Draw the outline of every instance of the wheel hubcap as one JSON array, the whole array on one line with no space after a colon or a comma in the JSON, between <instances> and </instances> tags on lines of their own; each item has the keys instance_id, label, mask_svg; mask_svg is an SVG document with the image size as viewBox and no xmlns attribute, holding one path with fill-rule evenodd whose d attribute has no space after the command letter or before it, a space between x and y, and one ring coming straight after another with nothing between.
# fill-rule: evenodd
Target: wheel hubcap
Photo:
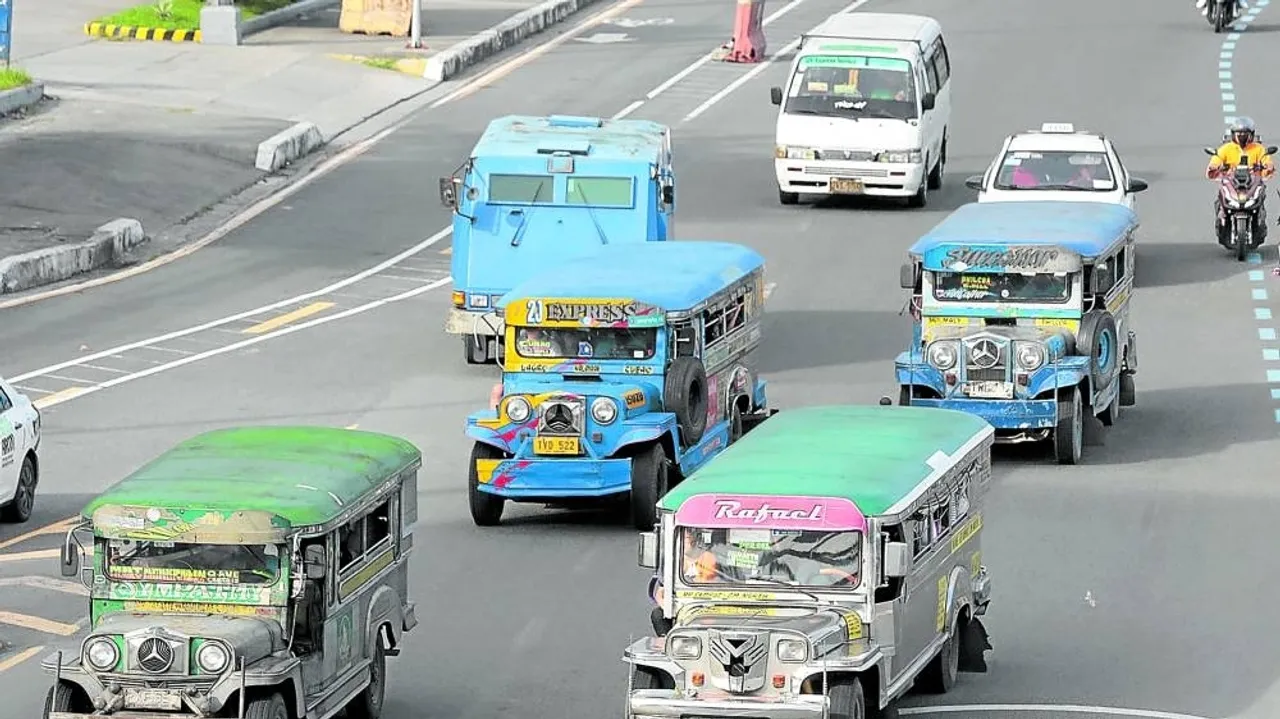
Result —
<instances>
[{"instance_id":1,"label":"wheel hubcap","mask_svg":"<svg viewBox=\"0 0 1280 719\"><path fill-rule=\"evenodd\" d=\"M29 465L24 465L17 490L17 497L15 501L19 511L23 516L27 516L31 512L34 502L33 480L34 476L33 472L29 469Z\"/></svg>"}]
</instances>

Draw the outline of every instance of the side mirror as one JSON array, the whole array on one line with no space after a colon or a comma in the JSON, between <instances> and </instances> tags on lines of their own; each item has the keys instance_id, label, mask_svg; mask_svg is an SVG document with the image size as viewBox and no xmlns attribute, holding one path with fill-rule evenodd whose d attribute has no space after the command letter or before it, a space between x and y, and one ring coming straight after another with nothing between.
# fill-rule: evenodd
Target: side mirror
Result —
<instances>
[{"instance_id":1,"label":"side mirror","mask_svg":"<svg viewBox=\"0 0 1280 719\"><path fill-rule=\"evenodd\" d=\"M885 578L902 578L908 576L911 560L908 544L902 542L886 542L884 546L884 553L883 562Z\"/></svg>"},{"instance_id":2,"label":"side mirror","mask_svg":"<svg viewBox=\"0 0 1280 719\"><path fill-rule=\"evenodd\" d=\"M319 580L324 579L327 574L327 563L324 546L317 544L313 544L305 547L304 552L304 564L306 578L312 580Z\"/></svg>"},{"instance_id":3,"label":"side mirror","mask_svg":"<svg viewBox=\"0 0 1280 719\"><path fill-rule=\"evenodd\" d=\"M930 111L936 108L936 95L933 93L926 93L921 99L921 106L924 111Z\"/></svg>"},{"instance_id":4,"label":"side mirror","mask_svg":"<svg viewBox=\"0 0 1280 719\"><path fill-rule=\"evenodd\" d=\"M675 192L673 184L666 184L662 186L662 200L665 205L674 205L675 201Z\"/></svg>"},{"instance_id":5,"label":"side mirror","mask_svg":"<svg viewBox=\"0 0 1280 719\"><path fill-rule=\"evenodd\" d=\"M457 194L455 178L451 177L439 178L439 193L441 204L447 208L456 209L457 205Z\"/></svg>"},{"instance_id":6,"label":"side mirror","mask_svg":"<svg viewBox=\"0 0 1280 719\"><path fill-rule=\"evenodd\" d=\"M1201 148L1205 154L1212 156L1217 154L1215 149L1207 147Z\"/></svg>"},{"instance_id":7,"label":"side mirror","mask_svg":"<svg viewBox=\"0 0 1280 719\"><path fill-rule=\"evenodd\" d=\"M1266 151L1268 155L1277 154L1275 153L1280 152L1280 148L1276 146L1267 146Z\"/></svg>"},{"instance_id":8,"label":"side mirror","mask_svg":"<svg viewBox=\"0 0 1280 719\"><path fill-rule=\"evenodd\" d=\"M1128 192L1133 193L1138 193L1147 190L1149 186L1148 182L1139 178L1130 178L1128 185Z\"/></svg>"},{"instance_id":9,"label":"side mirror","mask_svg":"<svg viewBox=\"0 0 1280 719\"><path fill-rule=\"evenodd\" d=\"M638 557L638 565L643 568L656 569L657 567L658 544L656 531L645 532L640 534Z\"/></svg>"},{"instance_id":10,"label":"side mirror","mask_svg":"<svg viewBox=\"0 0 1280 719\"><path fill-rule=\"evenodd\" d=\"M73 538L68 536L64 541L61 551L61 574L65 577L72 577L77 576L80 572L80 562L81 560L80 549Z\"/></svg>"},{"instance_id":11,"label":"side mirror","mask_svg":"<svg viewBox=\"0 0 1280 719\"><path fill-rule=\"evenodd\" d=\"M980 175L972 176L965 179L964 183L967 188L979 191L983 189L984 176Z\"/></svg>"},{"instance_id":12,"label":"side mirror","mask_svg":"<svg viewBox=\"0 0 1280 719\"><path fill-rule=\"evenodd\" d=\"M771 104L779 106L782 104L782 88L776 86L770 88L770 92Z\"/></svg>"},{"instance_id":13,"label":"side mirror","mask_svg":"<svg viewBox=\"0 0 1280 719\"><path fill-rule=\"evenodd\" d=\"M909 290L914 289L916 281L915 268L914 264L910 263L904 263L900 268L900 288Z\"/></svg>"}]
</instances>

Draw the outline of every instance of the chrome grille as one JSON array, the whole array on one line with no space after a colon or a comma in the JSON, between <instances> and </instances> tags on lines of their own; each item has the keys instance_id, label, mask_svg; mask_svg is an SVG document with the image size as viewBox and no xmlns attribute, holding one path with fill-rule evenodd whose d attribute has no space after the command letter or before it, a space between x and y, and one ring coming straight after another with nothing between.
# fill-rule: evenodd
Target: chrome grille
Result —
<instances>
[{"instance_id":1,"label":"chrome grille","mask_svg":"<svg viewBox=\"0 0 1280 719\"><path fill-rule=\"evenodd\" d=\"M151 637L144 640L139 644L136 656L138 667L150 673L162 673L166 671L172 666L175 654L172 646L166 641L158 637Z\"/></svg>"},{"instance_id":2,"label":"chrome grille","mask_svg":"<svg viewBox=\"0 0 1280 719\"><path fill-rule=\"evenodd\" d=\"M581 401L553 400L543 403L540 414L538 433L545 435L557 435L574 436L581 435L583 431L583 422L585 411L585 403Z\"/></svg>"},{"instance_id":3,"label":"chrome grille","mask_svg":"<svg viewBox=\"0 0 1280 719\"><path fill-rule=\"evenodd\" d=\"M842 160L858 162L867 162L874 161L877 153L869 151L861 150L823 149L817 149L817 159L830 160Z\"/></svg>"},{"instance_id":4,"label":"chrome grille","mask_svg":"<svg viewBox=\"0 0 1280 719\"><path fill-rule=\"evenodd\" d=\"M1007 341L986 336L965 340L963 346L965 361L965 381L1008 381L1007 367L1009 346Z\"/></svg>"},{"instance_id":5,"label":"chrome grille","mask_svg":"<svg viewBox=\"0 0 1280 719\"><path fill-rule=\"evenodd\" d=\"M719 689L737 693L754 692L764 687L769 646L768 634L759 632L729 632L711 631L708 643L708 652L712 661L710 669L712 683Z\"/></svg>"},{"instance_id":6,"label":"chrome grille","mask_svg":"<svg viewBox=\"0 0 1280 719\"><path fill-rule=\"evenodd\" d=\"M888 171L883 169L841 168L810 166L805 166L803 170L804 174L826 176L853 177L861 177L882 178L888 176Z\"/></svg>"}]
</instances>

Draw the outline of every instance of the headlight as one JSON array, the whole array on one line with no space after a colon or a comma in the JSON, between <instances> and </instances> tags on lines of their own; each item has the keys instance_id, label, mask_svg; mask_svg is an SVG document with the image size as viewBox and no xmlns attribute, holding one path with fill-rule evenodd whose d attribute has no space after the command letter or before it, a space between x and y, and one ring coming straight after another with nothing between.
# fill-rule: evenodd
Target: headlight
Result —
<instances>
[{"instance_id":1,"label":"headlight","mask_svg":"<svg viewBox=\"0 0 1280 719\"><path fill-rule=\"evenodd\" d=\"M508 417L514 422L521 423L527 420L530 416L532 412L532 408L528 400L523 397L516 396L508 399L505 406L505 411Z\"/></svg>"},{"instance_id":2,"label":"headlight","mask_svg":"<svg viewBox=\"0 0 1280 719\"><path fill-rule=\"evenodd\" d=\"M913 150L889 151L878 154L877 162L899 164L918 163L922 162L922 152L918 149Z\"/></svg>"},{"instance_id":3,"label":"headlight","mask_svg":"<svg viewBox=\"0 0 1280 719\"><path fill-rule=\"evenodd\" d=\"M618 414L618 409L617 405L611 398L605 397L599 397L592 401L590 410L593 419L598 423L603 425L607 425L613 422L616 418Z\"/></svg>"},{"instance_id":4,"label":"headlight","mask_svg":"<svg viewBox=\"0 0 1280 719\"><path fill-rule=\"evenodd\" d=\"M702 650L702 642L698 637L679 636L670 639L670 652L673 657L679 659L695 659L699 658Z\"/></svg>"},{"instance_id":5,"label":"headlight","mask_svg":"<svg viewBox=\"0 0 1280 719\"><path fill-rule=\"evenodd\" d=\"M775 147L775 157L778 159L790 159L811 160L816 159L816 152L812 149L800 147L790 147L783 145L779 145Z\"/></svg>"},{"instance_id":6,"label":"headlight","mask_svg":"<svg viewBox=\"0 0 1280 719\"><path fill-rule=\"evenodd\" d=\"M489 307L489 297L485 295L476 294L478 295L471 295L471 304L476 307Z\"/></svg>"},{"instance_id":7,"label":"headlight","mask_svg":"<svg viewBox=\"0 0 1280 719\"><path fill-rule=\"evenodd\" d=\"M948 370L955 366L957 359L957 352L954 342L947 341L931 343L928 349L927 356L929 363L939 370Z\"/></svg>"},{"instance_id":8,"label":"headlight","mask_svg":"<svg viewBox=\"0 0 1280 719\"><path fill-rule=\"evenodd\" d=\"M91 641L86 647L85 656L91 666L100 671L108 671L115 667L119 659L119 652L115 642L107 638L98 638Z\"/></svg>"},{"instance_id":9,"label":"headlight","mask_svg":"<svg viewBox=\"0 0 1280 719\"><path fill-rule=\"evenodd\" d=\"M196 657L197 664L203 672L210 674L220 673L227 668L230 662L230 654L227 648L218 642L206 641L197 652Z\"/></svg>"},{"instance_id":10,"label":"headlight","mask_svg":"<svg viewBox=\"0 0 1280 719\"><path fill-rule=\"evenodd\" d=\"M807 652L808 646L806 641L800 640L779 640L777 648L777 655L779 660L783 662L804 662L807 658Z\"/></svg>"},{"instance_id":11,"label":"headlight","mask_svg":"<svg viewBox=\"0 0 1280 719\"><path fill-rule=\"evenodd\" d=\"M1037 369L1045 362L1046 354L1043 346L1037 343L1019 343L1017 350L1017 361L1018 365L1021 369L1029 371Z\"/></svg>"}]
</instances>

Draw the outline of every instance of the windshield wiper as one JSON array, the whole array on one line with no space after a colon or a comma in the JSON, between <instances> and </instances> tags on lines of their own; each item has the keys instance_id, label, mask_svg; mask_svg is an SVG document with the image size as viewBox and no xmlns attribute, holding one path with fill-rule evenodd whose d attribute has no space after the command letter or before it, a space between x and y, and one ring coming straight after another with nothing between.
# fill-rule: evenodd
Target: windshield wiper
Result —
<instances>
[{"instance_id":1,"label":"windshield wiper","mask_svg":"<svg viewBox=\"0 0 1280 719\"><path fill-rule=\"evenodd\" d=\"M781 580L768 578L751 578L744 581L748 584L761 584L786 588L787 589L803 595L815 602L819 604L826 604L828 603L809 591L801 587L797 584L792 584Z\"/></svg>"},{"instance_id":2,"label":"windshield wiper","mask_svg":"<svg viewBox=\"0 0 1280 719\"><path fill-rule=\"evenodd\" d=\"M1029 188L1021 188L1024 189L1061 190L1070 191L1094 191L1093 189L1069 184L1050 184L1044 184Z\"/></svg>"},{"instance_id":3,"label":"windshield wiper","mask_svg":"<svg viewBox=\"0 0 1280 719\"><path fill-rule=\"evenodd\" d=\"M830 117L847 117L843 113L836 111L828 110L806 109L787 110L787 114L795 114L812 115Z\"/></svg>"}]
</instances>

